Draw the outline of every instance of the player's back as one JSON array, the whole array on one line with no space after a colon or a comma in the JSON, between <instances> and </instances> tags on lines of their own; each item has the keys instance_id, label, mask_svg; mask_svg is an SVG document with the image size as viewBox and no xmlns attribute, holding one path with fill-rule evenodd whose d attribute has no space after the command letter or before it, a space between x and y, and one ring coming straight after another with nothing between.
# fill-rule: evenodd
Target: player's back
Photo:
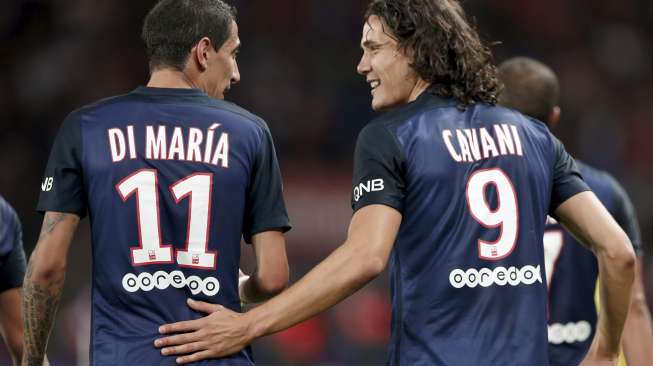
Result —
<instances>
[{"instance_id":1,"label":"player's back","mask_svg":"<svg viewBox=\"0 0 653 366\"><path fill-rule=\"evenodd\" d=\"M204 316L191 310L185 303L189 297L214 303L239 311L240 307L237 286L241 233L249 242L251 235L268 227L285 227L287 222L262 222L252 217L254 211L266 205L262 200L274 202L281 197L253 197L257 188L281 183L265 176L265 167L276 166L270 133L263 121L231 103L215 100L196 90L147 88L141 87L129 94L102 101L72 113L64 124L58 139L67 139L79 148L80 164L83 175L83 189L91 222L93 250L92 331L92 365L175 365L174 357L163 357L153 345L160 325ZM251 352L247 349L229 358L201 363L208 365L252 365ZM270 221L275 219L274 212L268 211ZM52 189L63 183L54 180Z\"/></svg>"},{"instance_id":2,"label":"player's back","mask_svg":"<svg viewBox=\"0 0 653 366\"><path fill-rule=\"evenodd\" d=\"M544 281L542 235L551 200L554 169L558 148L545 126L511 110L478 103L461 111L452 100L446 100L426 92L411 104L384 115L367 129L385 129L393 138L377 142L397 145L397 165L405 193L402 224L393 250L390 264L393 300L393 327L389 365L546 365L546 287ZM377 188L386 188L389 182L371 182L369 187L354 189L354 202Z\"/></svg>"},{"instance_id":3,"label":"player's back","mask_svg":"<svg viewBox=\"0 0 653 366\"><path fill-rule=\"evenodd\" d=\"M549 317L548 321L549 359L551 365L577 365L583 360L591 344L595 331L597 315L594 297L598 272L598 264L593 253L585 248L554 220L549 218L545 230L544 241L547 282L549 286ZM628 235L637 253L641 250L639 231L633 208L624 190L610 174L577 161L580 171L585 181L603 204Z\"/></svg>"}]
</instances>

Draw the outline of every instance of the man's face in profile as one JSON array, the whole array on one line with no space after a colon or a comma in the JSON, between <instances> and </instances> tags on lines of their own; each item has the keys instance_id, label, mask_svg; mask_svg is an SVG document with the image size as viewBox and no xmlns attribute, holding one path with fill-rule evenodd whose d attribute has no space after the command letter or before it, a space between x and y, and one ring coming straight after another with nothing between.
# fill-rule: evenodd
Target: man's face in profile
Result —
<instances>
[{"instance_id":1,"label":"man's face in profile","mask_svg":"<svg viewBox=\"0 0 653 366\"><path fill-rule=\"evenodd\" d=\"M241 80L236 57L240 47L240 41L238 35L238 28L236 23L232 22L230 33L229 37L217 52L211 52L211 56L208 60L208 89L207 94L216 99L224 99L226 93L230 88L232 84L236 84Z\"/></svg>"},{"instance_id":2,"label":"man's face in profile","mask_svg":"<svg viewBox=\"0 0 653 366\"><path fill-rule=\"evenodd\" d=\"M361 43L363 54L357 68L358 73L364 76L371 88L372 100L372 109L376 111L391 109L408 103L412 92L418 80L417 72L410 66L412 60L402 52L396 39L390 32L388 27L380 17L372 15L367 20L363 28Z\"/></svg>"}]
</instances>

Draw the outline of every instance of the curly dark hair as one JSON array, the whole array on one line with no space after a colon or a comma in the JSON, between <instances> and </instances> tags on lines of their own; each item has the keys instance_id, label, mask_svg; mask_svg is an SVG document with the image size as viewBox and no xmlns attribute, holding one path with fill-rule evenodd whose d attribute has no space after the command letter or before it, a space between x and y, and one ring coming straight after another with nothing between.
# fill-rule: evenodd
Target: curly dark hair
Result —
<instances>
[{"instance_id":1,"label":"curly dark hair","mask_svg":"<svg viewBox=\"0 0 653 366\"><path fill-rule=\"evenodd\" d=\"M478 102L496 104L501 87L490 49L482 42L477 32L467 19L464 11L457 0L372 0L365 14L365 20L374 15L380 17L388 27L392 37L398 40L401 51L413 58L412 66L421 78L431 83L431 90L442 97L455 98L462 107Z\"/></svg>"}]
</instances>

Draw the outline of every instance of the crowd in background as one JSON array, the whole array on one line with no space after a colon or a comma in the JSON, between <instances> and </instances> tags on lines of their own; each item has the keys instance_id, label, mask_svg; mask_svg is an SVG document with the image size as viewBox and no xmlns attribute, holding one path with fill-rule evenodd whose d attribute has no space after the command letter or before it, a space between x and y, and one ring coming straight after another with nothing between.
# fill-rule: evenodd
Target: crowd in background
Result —
<instances>
[{"instance_id":1,"label":"crowd in background","mask_svg":"<svg viewBox=\"0 0 653 366\"><path fill-rule=\"evenodd\" d=\"M297 279L344 240L351 211L349 205L353 148L358 130L373 117L368 86L356 72L365 1L286 0L258 1L228 1L237 6L242 50L238 59L242 80L226 97L266 119L273 134L284 178L286 199L295 229L289 233L287 243L293 279ZM615 175L622 183L635 203L643 235L649 305L653 303L653 267L650 241L653 237L653 122L653 2L597 0L496 0L463 2L468 14L474 17L484 40L492 42L496 62L519 54L534 57L550 65L560 76L562 122L556 133L575 157ZM125 93L147 82L148 68L140 37L141 20L155 1L99 0L4 0L0 18L0 193L16 208L23 223L26 251L33 249L42 219L34 210L42 174L52 142L62 120L70 111L100 98ZM255 356L261 365L383 365L389 332L390 308L386 278L381 278L330 311L296 327L255 343ZM54 365L87 365L91 267L89 228L83 227L78 234L70 257L69 276L48 354ZM252 250L244 246L243 268L252 269Z\"/></svg>"}]
</instances>

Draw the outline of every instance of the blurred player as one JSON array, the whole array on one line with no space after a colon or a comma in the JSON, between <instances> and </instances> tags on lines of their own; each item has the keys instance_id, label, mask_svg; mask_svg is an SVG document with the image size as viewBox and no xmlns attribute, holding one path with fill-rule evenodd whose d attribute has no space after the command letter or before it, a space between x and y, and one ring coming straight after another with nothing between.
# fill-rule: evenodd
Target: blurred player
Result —
<instances>
[{"instance_id":1,"label":"blurred player","mask_svg":"<svg viewBox=\"0 0 653 366\"><path fill-rule=\"evenodd\" d=\"M0 331L13 361L14 365L19 365L23 352L23 334L21 312L21 288L25 271L25 255L23 250L21 226L17 215L13 208L0 196Z\"/></svg>"},{"instance_id":2,"label":"blurred player","mask_svg":"<svg viewBox=\"0 0 653 366\"><path fill-rule=\"evenodd\" d=\"M243 315L209 304L193 302L191 307L214 312L207 318L163 326L162 333L183 332L154 342L166 354L192 354L180 357L182 363L213 355L231 354L255 338L289 327L333 306L380 274L390 259L393 320L388 365L547 365L546 290L542 239L547 213L574 227L574 232L594 249L599 257L606 304L602 313L602 332L591 360L611 360L616 357L633 276L634 256L627 237L580 178L572 158L543 125L534 123L520 113L493 106L500 88L489 50L483 45L457 2L449 0L374 0L368 7L361 42L364 53L357 68L371 86L372 109L387 112L364 128L358 138L354 161L353 214L346 242L290 289Z\"/></svg>"},{"instance_id":3,"label":"blurred player","mask_svg":"<svg viewBox=\"0 0 653 366\"><path fill-rule=\"evenodd\" d=\"M45 212L41 236L29 264L24 289L24 306L26 310L26 344L24 364L33 365L42 359L64 281L67 254L78 222L88 213L92 223L93 263L91 365L175 365L175 359L163 356L151 346L162 323L196 318L202 315L185 306L188 297L217 303L240 312L240 301L260 300L282 290L288 281L288 269L283 232L290 228L282 194L280 173L270 132L262 119L233 104L223 101L224 93L240 79L236 58L240 45L234 9L219 0L162 0L152 9L145 20L142 36L148 52L151 74L147 87L140 87L128 94L100 101L71 113L62 126L54 144L44 177L38 210ZM238 287L241 236L254 246L257 263L256 273ZM255 364L248 349L224 359L200 363L204 365L242 366Z\"/></svg>"},{"instance_id":4,"label":"blurred player","mask_svg":"<svg viewBox=\"0 0 653 366\"><path fill-rule=\"evenodd\" d=\"M594 335L597 318L594 295L598 273L598 266L595 256L582 246L553 219L549 219L544 236L546 270L549 287L549 359L552 366L575 365L580 363L589 348ZM584 179L629 237L638 256L633 293L629 314L624 327L623 349L629 366L645 366L653 360L653 331L651 327L651 319L646 303L641 271L641 261L642 249L638 224L631 201L623 189L611 175L582 163L577 162ZM546 123L551 130L557 125L560 119L560 110L558 106L559 88L557 77L549 67L533 59L518 57L505 61L499 68L499 76L505 86L500 98L500 103Z\"/></svg>"}]
</instances>

